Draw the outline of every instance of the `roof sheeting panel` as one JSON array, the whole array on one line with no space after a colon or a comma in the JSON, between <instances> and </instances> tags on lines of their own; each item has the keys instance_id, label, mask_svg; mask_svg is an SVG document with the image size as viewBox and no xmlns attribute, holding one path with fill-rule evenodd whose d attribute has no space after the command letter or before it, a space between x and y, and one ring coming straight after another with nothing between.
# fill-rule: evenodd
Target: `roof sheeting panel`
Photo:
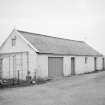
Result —
<instances>
[{"instance_id":1,"label":"roof sheeting panel","mask_svg":"<svg viewBox=\"0 0 105 105\"><path fill-rule=\"evenodd\" d=\"M66 39L59 38L43 35L34 33L26 32L18 30L19 33L28 41L34 46L36 47L39 52L39 53L52 54L56 54L71 55L83 55L96 56L100 56L103 54L101 54L95 50L87 44L85 42L81 41L77 41Z\"/></svg>"}]
</instances>

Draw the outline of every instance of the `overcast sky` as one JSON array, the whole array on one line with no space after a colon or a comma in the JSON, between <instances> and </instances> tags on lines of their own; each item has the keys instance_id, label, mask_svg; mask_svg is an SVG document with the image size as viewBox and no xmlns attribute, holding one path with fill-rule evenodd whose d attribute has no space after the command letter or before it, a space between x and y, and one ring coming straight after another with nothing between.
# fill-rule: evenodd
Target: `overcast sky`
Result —
<instances>
[{"instance_id":1,"label":"overcast sky","mask_svg":"<svg viewBox=\"0 0 105 105\"><path fill-rule=\"evenodd\" d=\"M0 0L0 43L2 43L12 30L14 28L27 31L43 34L54 36L56 36L66 38L77 40L81 40L85 41L92 46L97 50L102 53L105 54L105 0Z\"/></svg>"}]
</instances>

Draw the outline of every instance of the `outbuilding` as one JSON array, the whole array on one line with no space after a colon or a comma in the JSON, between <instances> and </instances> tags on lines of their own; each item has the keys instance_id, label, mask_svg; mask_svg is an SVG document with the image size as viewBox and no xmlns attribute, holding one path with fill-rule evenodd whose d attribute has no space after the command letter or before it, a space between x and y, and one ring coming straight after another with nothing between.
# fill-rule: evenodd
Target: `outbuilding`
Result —
<instances>
[{"instance_id":1,"label":"outbuilding","mask_svg":"<svg viewBox=\"0 0 105 105\"><path fill-rule=\"evenodd\" d=\"M1 46L0 49L0 77L3 78L9 79L14 78L18 78L23 80L27 79L25 78L30 75L32 79L33 78L35 77L38 78L44 78L44 79L61 77L66 76L85 73L92 72L96 70L103 70L104 68L104 60L103 55L91 47L86 43L82 41L77 41L68 39L64 39L55 37L49 36L33 33L17 30L14 29L8 37Z\"/></svg>"}]
</instances>

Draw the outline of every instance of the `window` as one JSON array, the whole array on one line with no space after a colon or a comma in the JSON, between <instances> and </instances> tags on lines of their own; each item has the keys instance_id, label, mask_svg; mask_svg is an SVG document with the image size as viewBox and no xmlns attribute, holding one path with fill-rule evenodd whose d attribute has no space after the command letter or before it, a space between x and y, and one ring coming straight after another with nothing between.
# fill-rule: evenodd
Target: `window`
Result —
<instances>
[{"instance_id":1,"label":"window","mask_svg":"<svg viewBox=\"0 0 105 105\"><path fill-rule=\"evenodd\" d=\"M12 37L12 47L16 45L16 35L13 39Z\"/></svg>"},{"instance_id":2,"label":"window","mask_svg":"<svg viewBox=\"0 0 105 105\"><path fill-rule=\"evenodd\" d=\"M87 57L85 57L85 63L87 63Z\"/></svg>"}]
</instances>

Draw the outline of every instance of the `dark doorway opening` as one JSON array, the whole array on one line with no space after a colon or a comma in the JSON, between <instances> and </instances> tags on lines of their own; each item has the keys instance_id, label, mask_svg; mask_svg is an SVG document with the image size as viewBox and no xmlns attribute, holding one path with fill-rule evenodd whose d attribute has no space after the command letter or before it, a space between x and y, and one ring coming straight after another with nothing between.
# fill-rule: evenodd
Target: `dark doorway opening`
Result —
<instances>
[{"instance_id":1,"label":"dark doorway opening","mask_svg":"<svg viewBox=\"0 0 105 105\"><path fill-rule=\"evenodd\" d=\"M97 58L95 56L94 61L94 68L96 72L97 70Z\"/></svg>"},{"instance_id":2,"label":"dark doorway opening","mask_svg":"<svg viewBox=\"0 0 105 105\"><path fill-rule=\"evenodd\" d=\"M103 57L103 71L105 68L105 66L104 68L105 64L104 66L105 62L105 59Z\"/></svg>"},{"instance_id":3,"label":"dark doorway opening","mask_svg":"<svg viewBox=\"0 0 105 105\"><path fill-rule=\"evenodd\" d=\"M2 61L4 60L0 59L0 80L2 77Z\"/></svg>"},{"instance_id":4,"label":"dark doorway opening","mask_svg":"<svg viewBox=\"0 0 105 105\"><path fill-rule=\"evenodd\" d=\"M73 56L71 59L71 75L75 75L75 58Z\"/></svg>"}]
</instances>

